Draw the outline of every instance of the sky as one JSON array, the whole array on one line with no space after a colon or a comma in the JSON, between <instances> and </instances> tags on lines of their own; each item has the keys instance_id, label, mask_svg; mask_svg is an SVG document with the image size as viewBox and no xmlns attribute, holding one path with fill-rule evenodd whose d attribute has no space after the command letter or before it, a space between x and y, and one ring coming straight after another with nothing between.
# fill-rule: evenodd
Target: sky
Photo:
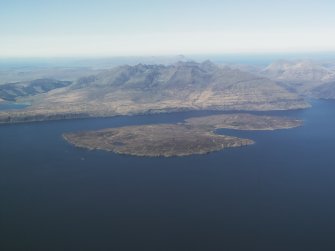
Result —
<instances>
[{"instance_id":1,"label":"sky","mask_svg":"<svg viewBox=\"0 0 335 251\"><path fill-rule=\"evenodd\" d=\"M135 56L209 54L240 53L312 52L335 51L335 0L283 0L279 1L261 0L129 0L59 0L55 1L47 0L0 0L0 57L31 57L112 56Z\"/></svg>"}]
</instances>

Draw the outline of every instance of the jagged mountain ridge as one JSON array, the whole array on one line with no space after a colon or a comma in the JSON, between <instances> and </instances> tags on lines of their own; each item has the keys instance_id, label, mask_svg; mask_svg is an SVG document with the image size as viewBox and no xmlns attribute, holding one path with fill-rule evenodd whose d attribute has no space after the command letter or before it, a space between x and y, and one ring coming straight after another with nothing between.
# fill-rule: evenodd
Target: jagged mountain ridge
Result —
<instances>
[{"instance_id":1,"label":"jagged mountain ridge","mask_svg":"<svg viewBox=\"0 0 335 251\"><path fill-rule=\"evenodd\" d=\"M76 97L74 102L88 102L92 101L107 102L124 101L136 103L149 103L161 101L174 100L180 102L184 102L186 106L192 105L201 107L209 107L209 105L242 105L247 102L248 103L274 102L284 100L297 100L296 96L288 92L274 82L267 79L253 75L249 73L231 69L227 67L222 69L208 61L200 64L193 62L180 62L176 64L167 66L161 65L150 65L122 66L109 70L97 75L81 78L62 92L53 92L43 98L44 100L57 104L59 99L67 97Z\"/></svg>"}]
</instances>

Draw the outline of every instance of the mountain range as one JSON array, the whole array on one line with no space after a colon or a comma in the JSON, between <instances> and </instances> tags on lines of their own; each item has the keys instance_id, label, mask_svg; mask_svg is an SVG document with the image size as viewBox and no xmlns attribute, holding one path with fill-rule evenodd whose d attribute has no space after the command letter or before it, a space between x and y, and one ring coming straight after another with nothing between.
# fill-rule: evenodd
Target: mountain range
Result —
<instances>
[{"instance_id":1,"label":"mountain range","mask_svg":"<svg viewBox=\"0 0 335 251\"><path fill-rule=\"evenodd\" d=\"M122 115L190 110L280 110L305 108L309 105L298 95L288 90L277 82L264 77L228 67L220 67L209 61L201 63L191 62L180 62L169 65L150 65L140 64L133 66L125 65L102 71L99 73L80 78L70 83L66 83L62 86L53 85L53 88L43 93L39 92L27 97L18 97L21 101L30 102L31 106L25 109L17 111L6 111L0 113L0 122L16 122L77 117Z\"/></svg>"}]
</instances>

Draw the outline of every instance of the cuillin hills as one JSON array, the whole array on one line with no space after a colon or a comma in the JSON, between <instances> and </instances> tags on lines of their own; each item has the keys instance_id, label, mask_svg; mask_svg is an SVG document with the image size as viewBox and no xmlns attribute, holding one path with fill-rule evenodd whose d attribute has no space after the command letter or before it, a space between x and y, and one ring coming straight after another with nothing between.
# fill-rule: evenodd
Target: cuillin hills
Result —
<instances>
[{"instance_id":1,"label":"cuillin hills","mask_svg":"<svg viewBox=\"0 0 335 251\"><path fill-rule=\"evenodd\" d=\"M80 78L67 86L29 97L28 101L33 105L23 110L0 113L0 121L5 122L14 122L79 117L124 115L145 113L192 110L280 110L306 108L308 104L298 96L279 85L274 81L245 72L227 67L220 67L208 61L202 63L190 62L181 62L170 65L146 65L140 64L133 66L125 65L103 71L101 73Z\"/></svg>"}]
</instances>

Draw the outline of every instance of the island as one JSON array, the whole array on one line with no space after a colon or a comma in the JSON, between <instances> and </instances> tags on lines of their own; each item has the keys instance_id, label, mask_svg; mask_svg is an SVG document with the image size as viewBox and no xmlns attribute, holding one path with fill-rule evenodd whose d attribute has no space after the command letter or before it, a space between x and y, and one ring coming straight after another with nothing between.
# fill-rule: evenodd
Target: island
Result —
<instances>
[{"instance_id":1,"label":"island","mask_svg":"<svg viewBox=\"0 0 335 251\"><path fill-rule=\"evenodd\" d=\"M204 154L228 148L247 146L253 144L253 140L224 135L216 134L215 130L219 129L256 130L267 130L286 129L296 127L302 125L302 121L293 119L268 116L263 116L248 114L223 114L201 117L189 118L182 123L174 124L159 124L135 126L128 126L116 128L111 128L95 131L67 133L63 134L63 138L70 143L78 147L93 150L102 150L111 151L120 154L125 154L137 156L157 157L162 156L162 157L185 156L197 154Z\"/></svg>"}]
</instances>

